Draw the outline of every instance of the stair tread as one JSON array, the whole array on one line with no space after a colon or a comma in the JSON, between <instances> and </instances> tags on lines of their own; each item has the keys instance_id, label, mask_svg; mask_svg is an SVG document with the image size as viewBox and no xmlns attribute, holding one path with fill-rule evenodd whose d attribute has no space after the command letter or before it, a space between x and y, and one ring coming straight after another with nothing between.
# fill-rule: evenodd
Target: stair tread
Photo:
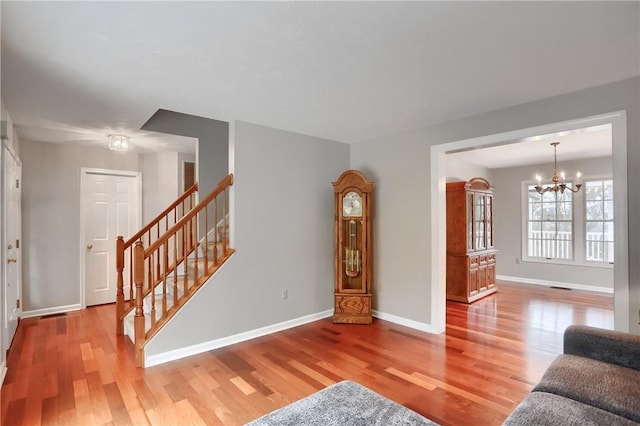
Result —
<instances>
[{"instance_id":1,"label":"stair tread","mask_svg":"<svg viewBox=\"0 0 640 426\"><path fill-rule=\"evenodd\" d=\"M206 260L205 259L204 257L198 257L198 259L193 258L187 259L187 262L191 264L195 263L197 261L198 263L202 263Z\"/></svg>"},{"instance_id":2,"label":"stair tread","mask_svg":"<svg viewBox=\"0 0 640 426\"><path fill-rule=\"evenodd\" d=\"M177 276L177 283L178 293L182 292L181 287L181 280L185 279L184 278L184 275L181 275ZM167 283L167 294L171 294L173 293L174 285L173 280L171 283ZM153 294L160 295L162 294L162 285L158 285L157 287L156 285L156 290Z\"/></svg>"}]
</instances>

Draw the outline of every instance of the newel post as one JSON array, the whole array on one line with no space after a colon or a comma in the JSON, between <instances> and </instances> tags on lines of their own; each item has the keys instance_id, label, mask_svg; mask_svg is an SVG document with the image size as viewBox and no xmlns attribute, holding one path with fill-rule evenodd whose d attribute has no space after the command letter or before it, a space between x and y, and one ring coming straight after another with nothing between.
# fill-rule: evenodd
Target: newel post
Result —
<instances>
[{"instance_id":1,"label":"newel post","mask_svg":"<svg viewBox=\"0 0 640 426\"><path fill-rule=\"evenodd\" d=\"M125 308L124 305L123 276L124 264L124 241L123 236L118 236L116 244L116 258L117 280L116 309L116 335L124 335L124 321L123 317Z\"/></svg>"},{"instance_id":2,"label":"newel post","mask_svg":"<svg viewBox=\"0 0 640 426\"><path fill-rule=\"evenodd\" d=\"M134 263L133 267L135 287L136 287L135 300L134 333L134 340L136 364L137 367L144 367L144 361L142 355L142 345L145 339L145 321L143 309L143 288L145 272L144 271L144 250L142 241L136 241L134 249Z\"/></svg>"}]
</instances>

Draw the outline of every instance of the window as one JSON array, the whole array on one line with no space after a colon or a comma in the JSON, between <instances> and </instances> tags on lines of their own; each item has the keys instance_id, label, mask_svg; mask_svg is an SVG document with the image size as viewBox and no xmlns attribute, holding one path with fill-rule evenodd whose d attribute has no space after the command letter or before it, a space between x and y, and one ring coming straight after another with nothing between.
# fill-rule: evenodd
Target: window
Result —
<instances>
[{"instance_id":1,"label":"window","mask_svg":"<svg viewBox=\"0 0 640 426\"><path fill-rule=\"evenodd\" d=\"M610 176L592 176L584 179L584 184L579 192L575 193L566 190L564 194L551 192L540 195L535 189L535 184L530 181L522 182L522 260L527 261L578 265L611 268L614 261L614 210L613 181ZM543 187L552 186L544 183Z\"/></svg>"},{"instance_id":2,"label":"window","mask_svg":"<svg viewBox=\"0 0 640 426\"><path fill-rule=\"evenodd\" d=\"M585 241L586 245L585 250L585 259L588 261L612 263L614 260L614 243L613 202L613 181L610 179L585 180L585 222L586 228Z\"/></svg>"},{"instance_id":3,"label":"window","mask_svg":"<svg viewBox=\"0 0 640 426\"><path fill-rule=\"evenodd\" d=\"M528 195L527 242L527 256L531 258L538 258L568 260L573 260L573 200L571 191L566 191L562 193L547 192L542 195L537 192L533 184L527 185ZM550 185L545 183L544 187Z\"/></svg>"}]
</instances>

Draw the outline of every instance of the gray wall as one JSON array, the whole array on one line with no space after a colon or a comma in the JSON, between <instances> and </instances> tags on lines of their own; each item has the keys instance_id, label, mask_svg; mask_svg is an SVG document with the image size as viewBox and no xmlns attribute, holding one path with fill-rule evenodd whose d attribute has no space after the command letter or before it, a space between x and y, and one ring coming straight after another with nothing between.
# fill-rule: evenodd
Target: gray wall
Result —
<instances>
[{"instance_id":1,"label":"gray wall","mask_svg":"<svg viewBox=\"0 0 640 426\"><path fill-rule=\"evenodd\" d=\"M446 160L446 178L447 182L462 181L467 181L474 177L483 177L491 182L491 170L485 167L459 160L453 155L447 155Z\"/></svg>"},{"instance_id":2,"label":"gray wall","mask_svg":"<svg viewBox=\"0 0 640 426\"><path fill-rule=\"evenodd\" d=\"M143 125L141 129L171 134L198 138L197 156L198 160L197 179L199 186L199 193L201 197L208 195L228 173L229 145L229 123L222 121L160 109ZM199 161L202 157L206 162Z\"/></svg>"},{"instance_id":3,"label":"gray wall","mask_svg":"<svg viewBox=\"0 0 640 426\"><path fill-rule=\"evenodd\" d=\"M7 130L7 135L9 139L7 142L18 156L20 157L20 141L17 133L14 126L10 115L4 103L0 99L0 121L5 122Z\"/></svg>"},{"instance_id":4,"label":"gray wall","mask_svg":"<svg viewBox=\"0 0 640 426\"><path fill-rule=\"evenodd\" d=\"M183 179L182 174L182 161L188 161L195 162L195 156L191 154L172 152L164 152L160 153L145 153L140 155L140 169L143 174L142 187L143 209L143 224L147 224L179 197L183 193L182 186Z\"/></svg>"},{"instance_id":5,"label":"gray wall","mask_svg":"<svg viewBox=\"0 0 640 426\"><path fill-rule=\"evenodd\" d=\"M164 193L160 191L161 185L159 179L159 175L162 169L162 162L158 153L144 153L139 156L140 169L142 172L142 220L143 224L149 223L158 213L162 211L161 202Z\"/></svg>"},{"instance_id":6,"label":"gray wall","mask_svg":"<svg viewBox=\"0 0 640 426\"><path fill-rule=\"evenodd\" d=\"M198 161L197 173L198 189L201 199L209 194L229 172L228 164L229 160L229 123L216 121L206 127L206 135L199 138L197 155Z\"/></svg>"},{"instance_id":7,"label":"gray wall","mask_svg":"<svg viewBox=\"0 0 640 426\"><path fill-rule=\"evenodd\" d=\"M373 285L377 310L427 324L431 324L431 274L434 261L431 251L431 210L430 146L439 144L564 121L625 109L627 113L627 135L629 246L629 317L632 331L640 333L637 323L640 306L640 205L640 192L634 189L640 186L640 112L639 107L640 77L630 79L471 117L400 134L351 145L351 166L361 170L378 184L374 202L376 211L374 257L375 261Z\"/></svg>"},{"instance_id":8,"label":"gray wall","mask_svg":"<svg viewBox=\"0 0 640 426\"><path fill-rule=\"evenodd\" d=\"M333 305L333 189L331 183L345 170L349 168L349 149L348 145L243 122L236 122L233 153L235 182L232 191L236 206L232 213L236 254L200 292L147 346L147 356L179 348L205 342L331 309ZM281 297L282 289L288 289L289 297L285 301ZM206 167L207 159L200 157L201 167Z\"/></svg>"},{"instance_id":9,"label":"gray wall","mask_svg":"<svg viewBox=\"0 0 640 426\"><path fill-rule=\"evenodd\" d=\"M574 284L613 288L613 268L603 267L553 264L536 262L524 262L516 263L516 258L522 258L522 215L526 215L526 210L522 211L522 181L534 182L535 174L549 178L553 169L553 163L544 165L525 166L497 169L492 170L493 179L489 182L494 186L495 247L498 251L496 267L497 274L507 276ZM575 176L576 171L580 170L585 177L611 175L612 171L612 159L608 157L587 160L558 162L558 170L564 170L567 176ZM574 195L574 214L577 215L583 212L584 190Z\"/></svg>"},{"instance_id":10,"label":"gray wall","mask_svg":"<svg viewBox=\"0 0 640 426\"><path fill-rule=\"evenodd\" d=\"M120 153L101 148L26 141L22 141L23 180L22 195L23 273L23 289L24 311L80 304L80 240L80 168L85 167L138 171L138 155L130 152Z\"/></svg>"}]
</instances>

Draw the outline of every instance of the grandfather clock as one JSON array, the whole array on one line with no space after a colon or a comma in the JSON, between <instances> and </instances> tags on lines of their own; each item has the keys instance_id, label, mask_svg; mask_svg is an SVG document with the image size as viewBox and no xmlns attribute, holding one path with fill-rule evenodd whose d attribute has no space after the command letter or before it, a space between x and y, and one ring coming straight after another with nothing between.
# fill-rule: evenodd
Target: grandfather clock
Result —
<instances>
[{"instance_id":1,"label":"grandfather clock","mask_svg":"<svg viewBox=\"0 0 640 426\"><path fill-rule=\"evenodd\" d=\"M372 322L371 307L371 200L373 182L367 180L363 174L356 170L347 170L333 183L335 204L334 223L335 256L334 263L334 301L335 305L333 319L334 323L370 324Z\"/></svg>"}]
</instances>

